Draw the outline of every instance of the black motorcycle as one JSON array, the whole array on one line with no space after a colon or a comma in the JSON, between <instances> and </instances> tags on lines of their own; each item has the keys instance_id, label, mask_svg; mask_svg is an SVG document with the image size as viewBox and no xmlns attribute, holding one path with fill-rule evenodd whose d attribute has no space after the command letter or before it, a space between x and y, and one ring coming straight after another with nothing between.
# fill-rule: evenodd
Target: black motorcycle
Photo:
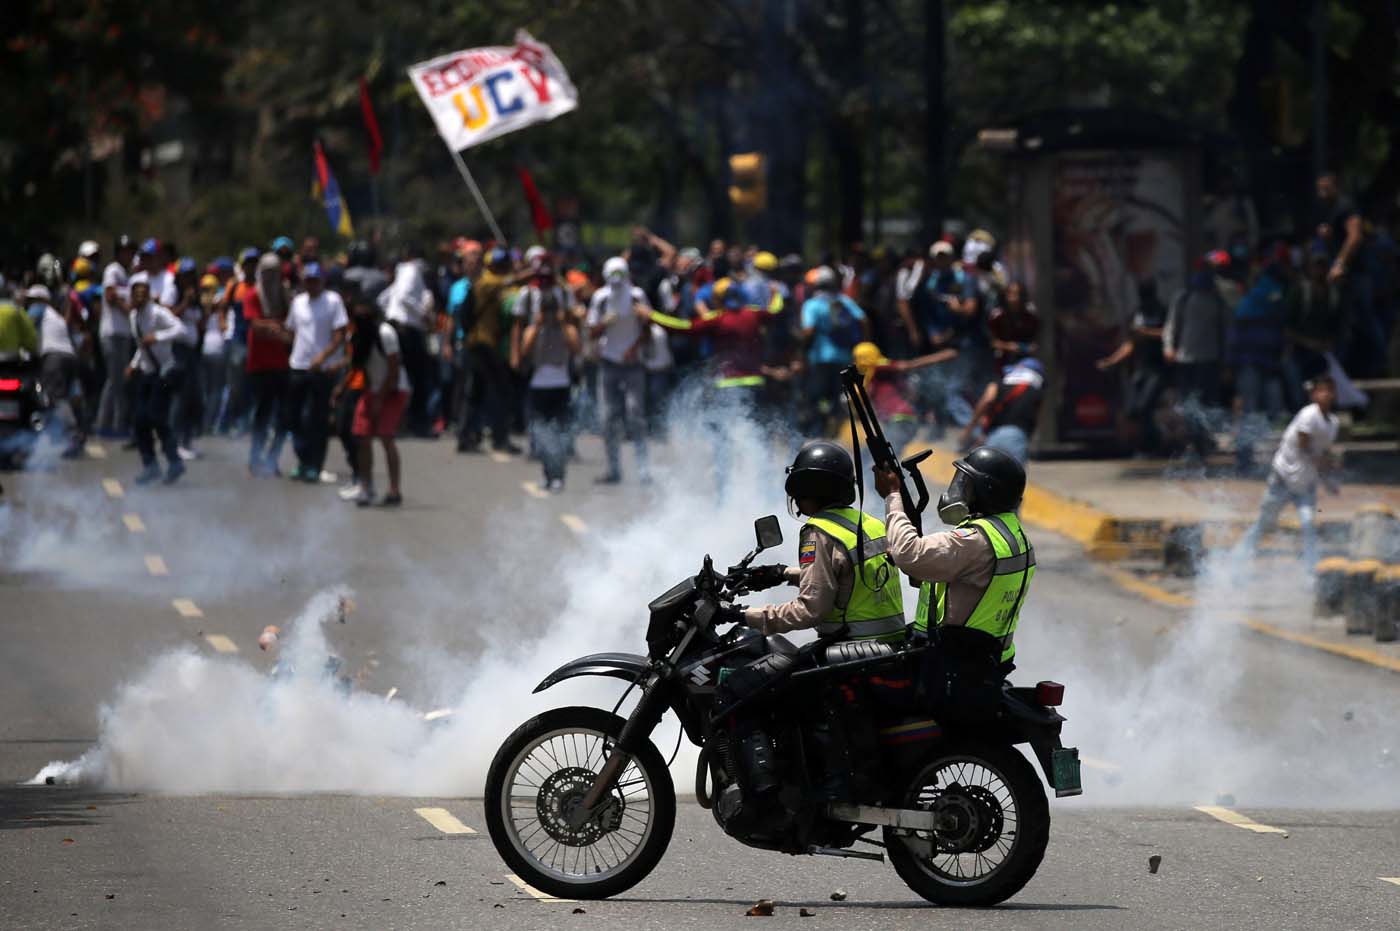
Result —
<instances>
[{"instance_id":1,"label":"black motorcycle","mask_svg":"<svg viewBox=\"0 0 1400 931\"><path fill-rule=\"evenodd\" d=\"M733 598L772 584L751 560L783 541L777 517L756 521L757 547L727 573L718 573L707 555L700 571L649 604L648 656L606 652L574 660L547 676L535 693L580 675L618 678L641 688L640 698L626 719L603 709L574 706L545 711L517 728L500 747L489 770L485 792L486 818L495 847L517 875L536 888L558 897L596 899L617 895L645 878L662 857L672 834L677 803L668 765L650 737L668 708L677 715L686 737L701 748L694 795L730 836L749 846L790 853L889 860L908 887L935 904L989 906L1016 894L1032 878L1046 850L1050 821L1046 794L1034 769L1015 745L1028 743L1057 796L1079 795L1078 750L1060 746L1062 686L1049 682L1019 689L997 679L986 714L931 717L929 671L946 666L927 662L940 645L843 642L824 637L798 648L781 636L763 636L739 624L721 635L716 619Z\"/></svg>"},{"instance_id":2,"label":"black motorcycle","mask_svg":"<svg viewBox=\"0 0 1400 931\"><path fill-rule=\"evenodd\" d=\"M20 469L38 442L48 422L49 410L48 400L41 387L37 364L26 361L2 361L0 365L0 469Z\"/></svg>"}]
</instances>

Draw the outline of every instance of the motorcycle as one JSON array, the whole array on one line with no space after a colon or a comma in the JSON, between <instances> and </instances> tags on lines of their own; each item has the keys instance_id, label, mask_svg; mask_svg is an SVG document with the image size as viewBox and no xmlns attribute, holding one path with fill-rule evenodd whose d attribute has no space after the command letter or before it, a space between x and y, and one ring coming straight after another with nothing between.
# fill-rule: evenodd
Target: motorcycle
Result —
<instances>
[{"instance_id":1,"label":"motorcycle","mask_svg":"<svg viewBox=\"0 0 1400 931\"><path fill-rule=\"evenodd\" d=\"M18 361L0 361L0 468L9 469L21 468L42 434L48 421L49 404L40 384L36 364Z\"/></svg>"},{"instance_id":2,"label":"motorcycle","mask_svg":"<svg viewBox=\"0 0 1400 931\"><path fill-rule=\"evenodd\" d=\"M782 636L764 636L738 623L722 634L716 621L735 598L775 583L749 565L758 554L783 542L778 519L771 516L755 521L756 546L738 565L720 574L707 554L700 570L651 602L646 655L599 652L558 667L533 690L537 693L578 676L612 677L630 684L613 710L578 706L549 710L521 724L498 749L487 775L484 809L491 839L503 860L529 885L560 898L597 899L618 895L645 878L661 859L672 835L677 800L668 764L650 738L667 710L678 716L684 735L700 748L694 796L728 835L747 846L784 852L889 861L906 884L923 898L942 905L989 906L1015 895L1033 876L1047 848L1050 820L1046 794L1033 767L1015 746L1027 743L1058 798L1081 794L1078 751L1061 745L1063 686L1048 681L1024 689L999 681L988 713L974 722L957 714L937 721L916 700L864 701L882 683L916 695L930 645L838 641L839 634L797 647ZM616 713L631 690L640 687L640 697L626 719Z\"/></svg>"}]
</instances>

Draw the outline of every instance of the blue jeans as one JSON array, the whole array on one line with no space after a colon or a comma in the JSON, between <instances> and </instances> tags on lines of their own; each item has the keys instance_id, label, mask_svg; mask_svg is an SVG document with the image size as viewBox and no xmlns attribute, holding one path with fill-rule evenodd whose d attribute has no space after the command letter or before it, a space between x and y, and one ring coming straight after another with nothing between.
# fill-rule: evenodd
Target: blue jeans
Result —
<instances>
[{"instance_id":1,"label":"blue jeans","mask_svg":"<svg viewBox=\"0 0 1400 931\"><path fill-rule=\"evenodd\" d=\"M1284 505L1291 502L1297 510L1303 544L1302 558L1305 565L1311 566L1316 562L1317 534L1315 524L1316 500L1316 485L1301 492L1292 491L1277 474L1271 473L1267 484L1258 519L1247 533L1243 541L1244 549L1251 554L1257 551L1259 540L1262 535L1273 530Z\"/></svg>"},{"instance_id":2,"label":"blue jeans","mask_svg":"<svg viewBox=\"0 0 1400 931\"><path fill-rule=\"evenodd\" d=\"M1021 427L1009 424L996 427L987 434L984 444L1007 453L1023 465L1027 462L1028 454L1029 437Z\"/></svg>"}]
</instances>

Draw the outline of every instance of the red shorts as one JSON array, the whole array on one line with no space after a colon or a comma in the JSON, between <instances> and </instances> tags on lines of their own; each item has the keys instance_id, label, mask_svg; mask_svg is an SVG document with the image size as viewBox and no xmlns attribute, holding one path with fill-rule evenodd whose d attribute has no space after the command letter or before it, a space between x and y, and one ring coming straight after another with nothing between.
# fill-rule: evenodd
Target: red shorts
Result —
<instances>
[{"instance_id":1,"label":"red shorts","mask_svg":"<svg viewBox=\"0 0 1400 931\"><path fill-rule=\"evenodd\" d=\"M409 397L408 392L397 391L380 401L378 417L371 422L368 400L368 394L362 394L357 403L353 417L352 434L357 437L394 437Z\"/></svg>"}]
</instances>

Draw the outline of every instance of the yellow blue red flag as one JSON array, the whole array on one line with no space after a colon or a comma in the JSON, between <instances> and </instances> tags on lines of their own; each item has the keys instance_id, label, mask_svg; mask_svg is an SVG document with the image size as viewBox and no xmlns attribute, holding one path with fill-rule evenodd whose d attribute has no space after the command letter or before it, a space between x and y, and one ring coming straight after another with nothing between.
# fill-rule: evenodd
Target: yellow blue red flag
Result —
<instances>
[{"instance_id":1,"label":"yellow blue red flag","mask_svg":"<svg viewBox=\"0 0 1400 931\"><path fill-rule=\"evenodd\" d=\"M353 237L354 232L350 214L342 196L337 182L329 167L321 142L317 139L313 145L314 167L314 178L312 188L313 196L322 201L326 210L330 226L342 237Z\"/></svg>"}]
</instances>

